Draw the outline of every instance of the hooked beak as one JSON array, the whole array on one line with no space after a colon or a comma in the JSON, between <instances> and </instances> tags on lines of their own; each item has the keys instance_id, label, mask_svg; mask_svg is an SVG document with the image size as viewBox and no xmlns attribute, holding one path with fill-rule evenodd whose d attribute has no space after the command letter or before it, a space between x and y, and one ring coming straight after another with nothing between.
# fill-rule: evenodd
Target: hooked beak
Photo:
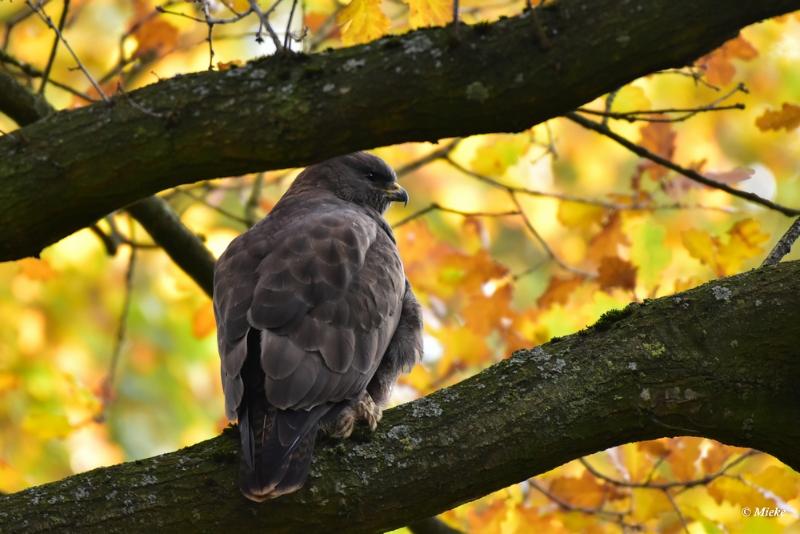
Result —
<instances>
[{"instance_id":1,"label":"hooked beak","mask_svg":"<svg viewBox=\"0 0 800 534\"><path fill-rule=\"evenodd\" d=\"M409 199L408 194L405 189L404 189L396 183L394 183L386 189L386 193L387 199L393 202L403 202L406 206Z\"/></svg>"}]
</instances>

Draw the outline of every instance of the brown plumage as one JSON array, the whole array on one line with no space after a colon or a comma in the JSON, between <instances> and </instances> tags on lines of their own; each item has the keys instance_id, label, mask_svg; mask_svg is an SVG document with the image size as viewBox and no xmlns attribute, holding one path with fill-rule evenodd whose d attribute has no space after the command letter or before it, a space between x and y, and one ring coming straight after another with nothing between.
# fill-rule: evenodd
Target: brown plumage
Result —
<instances>
[{"instance_id":1,"label":"brown plumage","mask_svg":"<svg viewBox=\"0 0 800 534\"><path fill-rule=\"evenodd\" d=\"M396 184L395 174L381 159L365 153L356 153L328 160L303 171L268 216L233 241L215 265L214 304L227 417L239 421L242 449L239 486L246 497L258 502L300 489L307 478L317 431L321 427L334 436L348 436L357 420L365 420L373 430L399 373L410 368L421 354L421 316L419 306L406 279L391 230L381 215L392 201L408 201L405 191Z\"/></svg>"}]
</instances>

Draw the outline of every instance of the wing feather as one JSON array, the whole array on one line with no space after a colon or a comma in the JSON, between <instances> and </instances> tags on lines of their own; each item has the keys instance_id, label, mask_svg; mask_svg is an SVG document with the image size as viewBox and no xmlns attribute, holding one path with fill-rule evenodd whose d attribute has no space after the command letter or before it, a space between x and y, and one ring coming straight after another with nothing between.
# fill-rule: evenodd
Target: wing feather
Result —
<instances>
[{"instance_id":1,"label":"wing feather","mask_svg":"<svg viewBox=\"0 0 800 534\"><path fill-rule=\"evenodd\" d=\"M279 409L309 410L319 405L354 397L363 391L376 369L397 326L404 287L404 273L392 239L369 214L342 201L319 205L311 202L304 208L295 202L292 212L278 210L234 241L220 259L215 270L215 301L227 414L234 414L242 398L241 370L247 354L246 334L250 328L260 331L261 366L265 374L265 390L268 402Z\"/></svg>"}]
</instances>

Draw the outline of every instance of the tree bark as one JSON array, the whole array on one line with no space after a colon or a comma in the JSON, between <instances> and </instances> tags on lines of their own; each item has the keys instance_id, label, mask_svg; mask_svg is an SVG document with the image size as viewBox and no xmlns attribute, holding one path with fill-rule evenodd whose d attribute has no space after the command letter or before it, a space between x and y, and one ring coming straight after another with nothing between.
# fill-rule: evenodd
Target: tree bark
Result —
<instances>
[{"instance_id":1,"label":"tree bark","mask_svg":"<svg viewBox=\"0 0 800 534\"><path fill-rule=\"evenodd\" d=\"M188 529L199 532L231 532L262 528L269 532L380 532L408 524L553 468L572 459L626 442L678 435L696 435L762 450L800 470L800 337L800 262L789 262L714 281L692 290L608 313L593 326L581 332L514 355L464 382L388 411L373 436L361 431L349 441L319 440L308 483L302 491L262 504L249 503L236 489L238 439L235 431L167 455L96 470L0 498L0 523L4 532L80 531L103 532Z\"/></svg>"},{"instance_id":2,"label":"tree bark","mask_svg":"<svg viewBox=\"0 0 800 534\"><path fill-rule=\"evenodd\" d=\"M649 2L609 0L562 0L530 12L489 24L419 30L399 37L391 36L366 45L311 55L281 54L222 72L206 72L172 78L85 108L62 112L0 138L0 261L28 256L112 211L167 188L197 180L306 164L337 154L396 143L498 131L517 131L558 115L641 76L663 68L682 66L731 38L745 25L800 8L800 0L762 0L758 2L720 2L716 0L654 0Z\"/></svg>"}]
</instances>

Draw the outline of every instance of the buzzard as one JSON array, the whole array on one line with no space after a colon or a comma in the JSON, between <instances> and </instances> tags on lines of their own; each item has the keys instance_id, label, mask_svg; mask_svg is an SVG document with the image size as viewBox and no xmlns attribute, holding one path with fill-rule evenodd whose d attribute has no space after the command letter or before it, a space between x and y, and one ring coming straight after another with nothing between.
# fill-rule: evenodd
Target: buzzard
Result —
<instances>
[{"instance_id":1,"label":"buzzard","mask_svg":"<svg viewBox=\"0 0 800 534\"><path fill-rule=\"evenodd\" d=\"M334 158L304 169L266 218L232 241L215 266L213 295L227 417L238 421L241 440L240 489L247 498L259 502L300 489L307 478L317 433L320 428L334 437L349 437L357 420L366 422L374 431L399 373L410 369L422 354L421 310L405 276L393 234L382 215L392 201L408 202L407 192L397 184L395 172L380 158L362 152Z\"/></svg>"}]
</instances>

